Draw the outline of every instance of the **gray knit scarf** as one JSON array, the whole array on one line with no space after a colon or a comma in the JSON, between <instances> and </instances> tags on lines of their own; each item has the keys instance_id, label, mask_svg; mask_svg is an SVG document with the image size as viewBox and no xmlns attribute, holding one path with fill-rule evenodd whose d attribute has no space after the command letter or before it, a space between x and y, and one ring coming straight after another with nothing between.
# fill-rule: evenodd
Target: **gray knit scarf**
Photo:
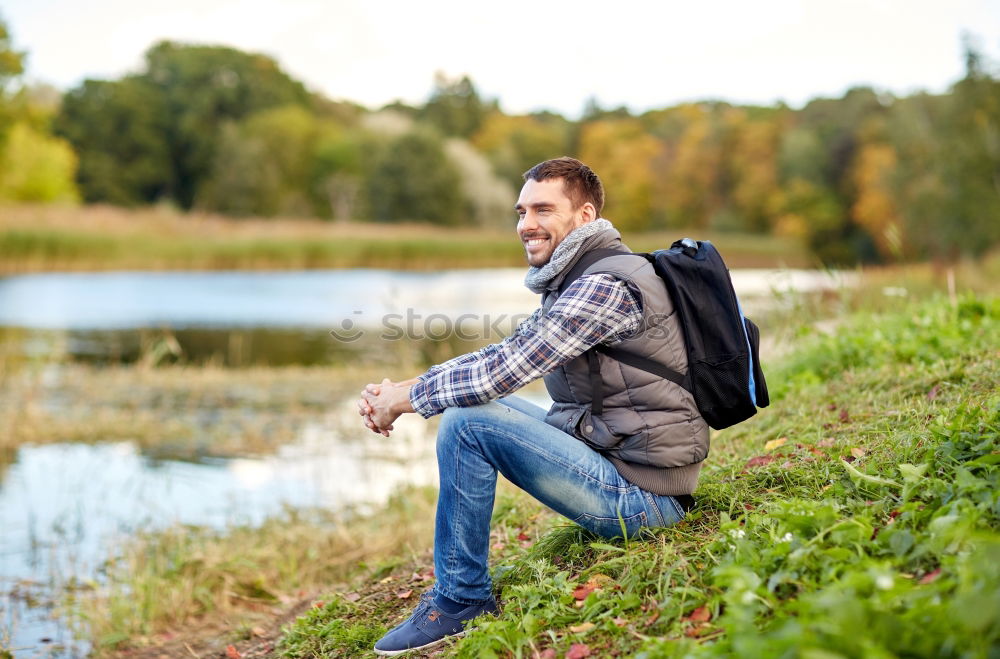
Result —
<instances>
[{"instance_id":1,"label":"gray knit scarf","mask_svg":"<svg viewBox=\"0 0 1000 659\"><path fill-rule=\"evenodd\" d=\"M613 229L611 222L602 218L598 218L575 229L564 238L555 249L548 263L540 267L530 266L525 279L525 286L535 293L543 293L551 281L562 272L573 259L586 239L606 229Z\"/></svg>"}]
</instances>

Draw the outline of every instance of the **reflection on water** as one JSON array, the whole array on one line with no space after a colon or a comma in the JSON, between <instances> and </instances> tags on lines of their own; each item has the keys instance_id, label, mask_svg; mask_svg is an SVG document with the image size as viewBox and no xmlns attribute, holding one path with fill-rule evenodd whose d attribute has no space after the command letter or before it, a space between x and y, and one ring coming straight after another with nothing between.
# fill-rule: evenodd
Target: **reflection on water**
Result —
<instances>
[{"instance_id":1,"label":"reflection on water","mask_svg":"<svg viewBox=\"0 0 1000 659\"><path fill-rule=\"evenodd\" d=\"M44 606L32 607L11 593L33 591L44 598L50 581L58 583L75 576L85 581L95 576L98 565L119 539L138 529L160 528L173 523L223 526L234 523L257 524L286 507L364 508L383 503L402 484L428 485L436 482L433 436L427 423L416 417L400 419L390 440L372 433L346 438L341 431L343 420L332 417L307 425L296 441L281 448L276 455L262 458L219 459L198 463L149 459L129 442L94 445L66 444L23 447L16 451L0 485L0 608L0 626L14 629L13 647L44 647L44 637L66 645L66 654L82 653L86 648L73 640ZM357 416L346 403L341 413Z\"/></svg>"},{"instance_id":2,"label":"reflection on water","mask_svg":"<svg viewBox=\"0 0 1000 659\"><path fill-rule=\"evenodd\" d=\"M249 366L334 365L353 363L361 359L367 364L411 363L426 366L479 347L488 341L464 339L452 333L442 337L418 337L411 340L386 340L377 333L366 333L349 342L336 340L328 331L312 328L203 328L96 330L59 330L16 327L0 327L0 344L9 364L30 361L72 361L98 365L131 364L151 359L157 364L183 363L243 367Z\"/></svg>"}]
</instances>

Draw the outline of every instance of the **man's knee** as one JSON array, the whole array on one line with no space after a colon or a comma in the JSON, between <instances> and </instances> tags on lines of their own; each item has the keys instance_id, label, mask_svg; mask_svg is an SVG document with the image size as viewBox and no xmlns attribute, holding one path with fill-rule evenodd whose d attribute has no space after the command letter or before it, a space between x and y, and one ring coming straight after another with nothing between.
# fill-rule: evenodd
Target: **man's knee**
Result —
<instances>
[{"instance_id":1,"label":"man's knee","mask_svg":"<svg viewBox=\"0 0 1000 659\"><path fill-rule=\"evenodd\" d=\"M437 435L437 445L439 453L443 451L457 451L462 441L478 440L476 427L488 423L488 417L496 412L497 403L486 403L488 404L468 407L454 407L448 408L443 412Z\"/></svg>"}]
</instances>

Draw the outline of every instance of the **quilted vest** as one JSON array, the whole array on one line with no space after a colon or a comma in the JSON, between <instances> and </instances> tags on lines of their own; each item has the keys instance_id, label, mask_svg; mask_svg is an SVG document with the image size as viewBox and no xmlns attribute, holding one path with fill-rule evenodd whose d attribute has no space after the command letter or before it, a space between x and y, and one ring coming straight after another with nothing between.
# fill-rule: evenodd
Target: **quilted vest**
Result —
<instances>
[{"instance_id":1,"label":"quilted vest","mask_svg":"<svg viewBox=\"0 0 1000 659\"><path fill-rule=\"evenodd\" d=\"M602 415L594 416L591 410L591 381L586 356L577 357L545 376L544 382L553 403L546 418L547 422L584 442L607 457L626 480L656 494L670 495L691 494L695 488L700 467L709 450L709 430L690 393L681 387L658 376L622 363L597 352L603 384L604 401ZM616 348L645 356L683 374L687 371L686 352L680 328L666 288L649 262L642 258L624 255L605 258L589 267L583 274L608 273L625 282L642 306L643 323L636 335L616 344ZM594 235L584 242L575 258L549 284L542 296L542 310L547 313L559 296L558 288L564 277L583 254L592 249L607 248L628 252L616 230L606 230Z\"/></svg>"}]
</instances>

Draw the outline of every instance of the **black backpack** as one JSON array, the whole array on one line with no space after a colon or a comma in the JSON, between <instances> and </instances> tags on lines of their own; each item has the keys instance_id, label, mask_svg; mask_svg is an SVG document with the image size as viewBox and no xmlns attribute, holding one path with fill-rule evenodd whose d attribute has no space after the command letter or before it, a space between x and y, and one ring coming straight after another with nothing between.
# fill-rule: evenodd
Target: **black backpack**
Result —
<instances>
[{"instance_id":1,"label":"black backpack","mask_svg":"<svg viewBox=\"0 0 1000 659\"><path fill-rule=\"evenodd\" d=\"M686 238L673 243L670 249L634 254L650 261L659 277L664 281L678 317L687 350L688 372L684 375L641 356L613 347L599 345L586 353L590 366L592 389L592 411L599 415L603 409L603 393L595 351L599 351L621 362L668 379L691 392L701 414L712 428L722 429L743 421L757 413L757 407L768 407L769 398L759 359L759 328L744 316L730 279L729 272L717 250L709 241L696 241ZM586 253L567 274L560 287L561 293L591 265L606 257L633 253L609 249L598 249Z\"/></svg>"}]
</instances>

